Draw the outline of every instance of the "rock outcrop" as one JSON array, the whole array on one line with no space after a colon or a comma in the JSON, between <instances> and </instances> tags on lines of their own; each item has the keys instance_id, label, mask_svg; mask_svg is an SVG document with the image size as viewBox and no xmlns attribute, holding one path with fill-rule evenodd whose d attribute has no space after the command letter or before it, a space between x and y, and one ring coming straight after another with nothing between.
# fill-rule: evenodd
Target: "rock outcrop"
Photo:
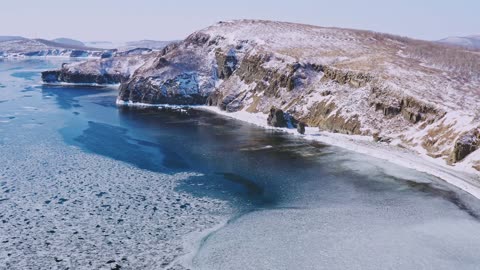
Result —
<instances>
[{"instance_id":1,"label":"rock outcrop","mask_svg":"<svg viewBox=\"0 0 480 270\"><path fill-rule=\"evenodd\" d=\"M297 125L297 131L298 133L303 135L304 133L305 135L305 124L303 122L299 122Z\"/></svg>"},{"instance_id":2,"label":"rock outcrop","mask_svg":"<svg viewBox=\"0 0 480 270\"><path fill-rule=\"evenodd\" d=\"M270 110L270 112L267 119L267 124L274 127L288 127L286 117L283 111L283 110L272 107Z\"/></svg>"},{"instance_id":3,"label":"rock outcrop","mask_svg":"<svg viewBox=\"0 0 480 270\"><path fill-rule=\"evenodd\" d=\"M470 154L479 148L480 144L480 133L478 128L473 130L472 130L462 134L459 137L455 142L453 150L451 154L451 162L458 162L462 160Z\"/></svg>"},{"instance_id":4,"label":"rock outcrop","mask_svg":"<svg viewBox=\"0 0 480 270\"><path fill-rule=\"evenodd\" d=\"M149 54L143 54L131 53L133 54L107 55L99 59L96 59L84 62L76 62L62 65L61 69L55 70L51 70L42 72L42 80L47 83L62 83L85 84L119 84L128 80L131 76L150 56Z\"/></svg>"},{"instance_id":5,"label":"rock outcrop","mask_svg":"<svg viewBox=\"0 0 480 270\"><path fill-rule=\"evenodd\" d=\"M207 96L199 94L198 85L196 74L190 73L182 73L174 78L162 81L161 85L156 83L157 77L151 77L147 78L141 77L137 77L120 86L118 99L122 101L133 101L138 103L157 104L193 105L206 104Z\"/></svg>"},{"instance_id":6,"label":"rock outcrop","mask_svg":"<svg viewBox=\"0 0 480 270\"><path fill-rule=\"evenodd\" d=\"M67 69L63 69L59 70L55 70L42 72L42 80L47 83L56 83L63 82L80 84L84 83L93 84L118 84L122 82L128 80L129 76L122 74L111 74L107 73L103 74L96 74L75 72L71 72Z\"/></svg>"},{"instance_id":7,"label":"rock outcrop","mask_svg":"<svg viewBox=\"0 0 480 270\"><path fill-rule=\"evenodd\" d=\"M227 79L230 77L237 67L237 62L238 62L235 56L235 50L232 49L227 52L227 54L224 54L221 50L217 50L215 54L216 58L217 66L217 75L219 79Z\"/></svg>"}]
</instances>

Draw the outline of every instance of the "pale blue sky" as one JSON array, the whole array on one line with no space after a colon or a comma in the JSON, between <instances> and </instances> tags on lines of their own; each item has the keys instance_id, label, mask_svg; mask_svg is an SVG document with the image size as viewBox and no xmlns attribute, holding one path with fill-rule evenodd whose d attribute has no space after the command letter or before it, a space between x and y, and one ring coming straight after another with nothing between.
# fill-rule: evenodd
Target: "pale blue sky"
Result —
<instances>
[{"instance_id":1,"label":"pale blue sky","mask_svg":"<svg viewBox=\"0 0 480 270\"><path fill-rule=\"evenodd\" d=\"M424 39L438 39L449 36L460 35L480 34L480 0L405 0L401 1L373 0L253 0L222 1L218 0L187 0L181 1L139 0L0 0L0 35L20 35L28 37L42 37L46 38L69 37L86 41L101 40L120 41L144 39L169 40L183 38L190 33L221 20L246 18L253 19L264 19L297 22L323 26L331 26L373 30Z\"/></svg>"}]
</instances>

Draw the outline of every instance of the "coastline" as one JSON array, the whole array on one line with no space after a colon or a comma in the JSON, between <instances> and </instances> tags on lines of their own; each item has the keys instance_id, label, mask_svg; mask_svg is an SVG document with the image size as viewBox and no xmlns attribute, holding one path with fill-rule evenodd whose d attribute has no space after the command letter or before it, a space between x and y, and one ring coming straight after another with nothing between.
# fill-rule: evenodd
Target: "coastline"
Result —
<instances>
[{"instance_id":1,"label":"coastline","mask_svg":"<svg viewBox=\"0 0 480 270\"><path fill-rule=\"evenodd\" d=\"M452 185L465 191L480 200L480 174L472 168L466 168L466 166L451 166L446 164L443 160L416 153L411 150L383 143L374 142L371 137L356 135L349 135L320 131L314 127L307 127L304 135L298 134L296 129L280 128L272 127L267 125L267 115L262 113L251 113L243 111L233 112L229 113L221 110L217 107L204 105L179 105L157 104L149 104L129 102L118 100L116 102L117 106L148 107L158 107L179 108L191 107L200 110L206 111L255 125L266 129L277 130L312 141L316 141L338 147L384 160L400 166L429 174L437 177Z\"/></svg>"},{"instance_id":2,"label":"coastline","mask_svg":"<svg viewBox=\"0 0 480 270\"><path fill-rule=\"evenodd\" d=\"M382 143L374 142L371 137L356 135L349 135L320 131L315 127L306 127L305 135L298 134L296 129L280 128L272 127L267 125L267 114L259 113L254 114L243 111L229 113L221 110L217 107L209 106L196 106L193 108L211 112L252 124L267 129L277 130L312 141L316 141L335 146L366 155L384 160L400 166L426 173L437 177L467 192L480 200L480 176L472 167L470 171L463 166L449 166L442 160L419 154L407 149Z\"/></svg>"}]
</instances>

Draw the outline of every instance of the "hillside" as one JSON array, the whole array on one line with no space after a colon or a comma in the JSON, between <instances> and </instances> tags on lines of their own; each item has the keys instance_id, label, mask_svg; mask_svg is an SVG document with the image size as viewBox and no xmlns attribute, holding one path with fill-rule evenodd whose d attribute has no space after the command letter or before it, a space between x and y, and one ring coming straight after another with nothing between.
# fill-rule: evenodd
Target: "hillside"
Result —
<instances>
[{"instance_id":1,"label":"hillside","mask_svg":"<svg viewBox=\"0 0 480 270\"><path fill-rule=\"evenodd\" d=\"M86 46L83 42L76 40L68 38L56 38L51 41L61 44L74 46L83 47L81 46L86 47Z\"/></svg>"},{"instance_id":2,"label":"hillside","mask_svg":"<svg viewBox=\"0 0 480 270\"><path fill-rule=\"evenodd\" d=\"M480 155L475 151L480 145L478 126L480 93L480 53L430 42L365 31L266 21L241 20L241 21L221 22L192 34L185 40L168 46L160 52L149 55L135 72L122 82L118 99L120 104L128 103L171 104L206 104L219 107L229 112L242 111L246 112L282 115L295 126L298 122L327 131L346 134L370 136L380 143L394 145L414 151L419 154L441 159L450 164L458 163L462 166L480 168ZM63 69L64 74L69 72L68 66ZM81 73L90 71L76 70Z\"/></svg>"},{"instance_id":3,"label":"hillside","mask_svg":"<svg viewBox=\"0 0 480 270\"><path fill-rule=\"evenodd\" d=\"M480 49L480 35L471 35L473 36L457 37L450 37L437 41L441 43L453 45L460 46L473 49Z\"/></svg>"},{"instance_id":4,"label":"hillside","mask_svg":"<svg viewBox=\"0 0 480 270\"><path fill-rule=\"evenodd\" d=\"M103 49L93 48L77 44L66 43L62 42L63 43L42 39L32 39L16 37L5 37L0 40L0 57L7 57L5 58L18 57L43 56L53 56L76 57L100 57L104 51Z\"/></svg>"}]
</instances>

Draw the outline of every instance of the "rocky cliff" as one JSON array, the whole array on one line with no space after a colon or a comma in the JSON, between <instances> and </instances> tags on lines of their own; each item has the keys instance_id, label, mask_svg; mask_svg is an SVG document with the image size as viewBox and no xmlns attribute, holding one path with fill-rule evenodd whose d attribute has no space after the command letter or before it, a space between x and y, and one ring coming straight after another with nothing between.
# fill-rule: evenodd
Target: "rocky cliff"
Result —
<instances>
[{"instance_id":1,"label":"rocky cliff","mask_svg":"<svg viewBox=\"0 0 480 270\"><path fill-rule=\"evenodd\" d=\"M76 62L68 64L63 64L61 68L56 70L50 70L42 72L42 80L46 83L64 83L87 84L119 84L128 80L134 72L137 69L149 59L155 58L156 53L149 50L142 50L136 49L129 52L113 52L112 55L106 55L99 59L94 59L84 62Z\"/></svg>"},{"instance_id":2,"label":"rocky cliff","mask_svg":"<svg viewBox=\"0 0 480 270\"><path fill-rule=\"evenodd\" d=\"M228 22L221 22L192 34L183 41L170 45L160 52L138 60L144 64L136 66L134 70L117 77L110 77L100 80L95 76L82 80L122 82L118 98L119 102L162 104L205 104L218 107L229 112L239 111L273 113L276 123L301 123L299 130L305 125L333 132L371 136L378 142L398 145L452 163L459 162L478 148L478 114L480 75L480 54L429 42L364 31L320 27L288 23L243 20ZM69 66L67 71L62 70L44 74L44 80L73 81ZM472 166L480 166L480 161L472 160ZM285 122L280 119L279 110L284 114Z\"/></svg>"}]
</instances>

